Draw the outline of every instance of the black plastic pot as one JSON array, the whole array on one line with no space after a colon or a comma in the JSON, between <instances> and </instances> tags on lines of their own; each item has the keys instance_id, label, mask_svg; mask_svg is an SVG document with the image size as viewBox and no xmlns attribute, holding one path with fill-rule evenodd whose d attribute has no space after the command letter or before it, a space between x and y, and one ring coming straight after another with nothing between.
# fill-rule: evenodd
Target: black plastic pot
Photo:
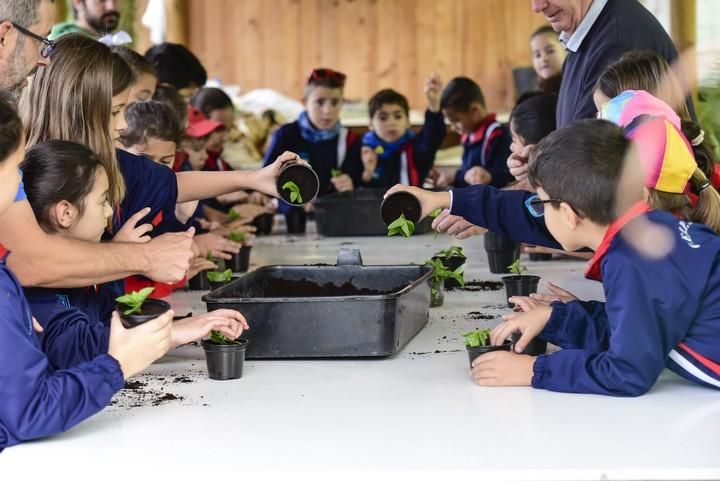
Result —
<instances>
[{"instance_id":1,"label":"black plastic pot","mask_svg":"<svg viewBox=\"0 0 720 481\"><path fill-rule=\"evenodd\" d=\"M140 311L129 315L124 314L124 312L128 307L120 303L116 304L116 309L120 315L121 321L125 328L133 328L158 317L159 316L170 310L170 304L164 301L156 299L146 299Z\"/></svg>"},{"instance_id":2,"label":"black plastic pot","mask_svg":"<svg viewBox=\"0 0 720 481\"><path fill-rule=\"evenodd\" d=\"M530 253L528 258L532 261L548 261L552 260L553 256L552 254L546 253Z\"/></svg>"},{"instance_id":3,"label":"black plastic pot","mask_svg":"<svg viewBox=\"0 0 720 481\"><path fill-rule=\"evenodd\" d=\"M188 285L187 283L188 290L195 291L206 291L210 290L210 284L205 271L204 271L195 275L195 276L188 280Z\"/></svg>"},{"instance_id":4,"label":"black plastic pot","mask_svg":"<svg viewBox=\"0 0 720 481\"><path fill-rule=\"evenodd\" d=\"M533 356L538 356L546 353L547 349L547 342L537 337L535 337L528 345L523 351L522 354L525 354ZM516 333L511 336L511 338L513 345L520 339L521 335L520 333Z\"/></svg>"},{"instance_id":5,"label":"black plastic pot","mask_svg":"<svg viewBox=\"0 0 720 481\"><path fill-rule=\"evenodd\" d=\"M430 307L439 307L443 305L444 301L444 282L435 282L431 280L430 283L431 288L430 295ZM447 280L444 281L447 282Z\"/></svg>"},{"instance_id":6,"label":"black plastic pot","mask_svg":"<svg viewBox=\"0 0 720 481\"><path fill-rule=\"evenodd\" d=\"M381 205L381 218L386 225L389 225L402 215L407 219L416 224L420 221L421 215L421 205L418 199L412 194L405 192L397 192L385 198Z\"/></svg>"},{"instance_id":7,"label":"black plastic pot","mask_svg":"<svg viewBox=\"0 0 720 481\"><path fill-rule=\"evenodd\" d=\"M214 291L215 290L220 288L228 284L231 280L227 280L229 281L223 281L217 282L213 281L209 281L210 290Z\"/></svg>"},{"instance_id":8,"label":"black plastic pot","mask_svg":"<svg viewBox=\"0 0 720 481\"><path fill-rule=\"evenodd\" d=\"M295 163L297 164L288 164L283 167L278 176L276 183L277 190L280 197L287 203L291 205L298 206L304 205L313 201L316 197L319 191L319 181L317 175L312 168L304 164ZM290 201L290 191L281 187L290 180L298 186L302 201L301 203L294 203Z\"/></svg>"},{"instance_id":9,"label":"black plastic pot","mask_svg":"<svg viewBox=\"0 0 720 481\"><path fill-rule=\"evenodd\" d=\"M440 260L443 265L447 270L454 271L464 264L465 264L467 260L465 256L454 256L446 259L446 258L438 256L434 256L431 260ZM444 287L450 289L454 288L461 287L460 283L456 280L452 278L447 278L449 279L445 279Z\"/></svg>"},{"instance_id":10,"label":"black plastic pot","mask_svg":"<svg viewBox=\"0 0 720 481\"><path fill-rule=\"evenodd\" d=\"M233 254L232 257L226 264L233 272L247 272L249 268L249 262L252 246L243 246L237 254Z\"/></svg>"},{"instance_id":11,"label":"black plastic pot","mask_svg":"<svg viewBox=\"0 0 720 481\"><path fill-rule=\"evenodd\" d=\"M287 233L292 235L295 234L305 234L306 230L306 226L307 216L304 210L300 208L295 208L288 210L285 214Z\"/></svg>"},{"instance_id":12,"label":"black plastic pot","mask_svg":"<svg viewBox=\"0 0 720 481\"><path fill-rule=\"evenodd\" d=\"M493 232L489 231L484 236L484 244L488 259L490 272L496 274L509 273L509 266L520 256L520 244L499 235Z\"/></svg>"},{"instance_id":13,"label":"black plastic pot","mask_svg":"<svg viewBox=\"0 0 720 481\"><path fill-rule=\"evenodd\" d=\"M258 216L253 220L252 224L256 229L255 235L260 236L270 235L272 232L274 218L274 214L263 214Z\"/></svg>"},{"instance_id":14,"label":"black plastic pot","mask_svg":"<svg viewBox=\"0 0 720 481\"><path fill-rule=\"evenodd\" d=\"M236 344L217 344L208 340L203 340L201 343L206 355L206 360L209 379L222 380L238 379L242 377L245 354L249 341L245 339L238 339Z\"/></svg>"},{"instance_id":15,"label":"black plastic pot","mask_svg":"<svg viewBox=\"0 0 720 481\"><path fill-rule=\"evenodd\" d=\"M487 345L489 346L480 346L474 347L466 346L468 354L470 366L472 369L472 364L475 359L481 355L489 352L498 351L511 351L512 341L507 341L501 345L497 346Z\"/></svg>"},{"instance_id":16,"label":"black plastic pot","mask_svg":"<svg viewBox=\"0 0 720 481\"><path fill-rule=\"evenodd\" d=\"M533 293L536 293L540 277L536 276L520 275L514 275L512 276L507 276L502 278L502 281L505 286L507 299L514 296L528 296ZM514 305L508 301L508 306L513 307Z\"/></svg>"}]
</instances>

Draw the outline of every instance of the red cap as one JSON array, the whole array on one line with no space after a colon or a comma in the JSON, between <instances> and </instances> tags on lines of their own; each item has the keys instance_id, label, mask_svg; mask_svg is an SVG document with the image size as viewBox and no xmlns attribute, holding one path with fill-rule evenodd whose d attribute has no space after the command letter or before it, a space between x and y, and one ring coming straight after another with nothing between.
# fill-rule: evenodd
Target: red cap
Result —
<instances>
[{"instance_id":1,"label":"red cap","mask_svg":"<svg viewBox=\"0 0 720 481\"><path fill-rule=\"evenodd\" d=\"M196 138L201 138L206 136L215 131L224 130L224 125L217 121L209 119L200 111L189 105L188 110L188 126L185 132L188 136Z\"/></svg>"}]
</instances>

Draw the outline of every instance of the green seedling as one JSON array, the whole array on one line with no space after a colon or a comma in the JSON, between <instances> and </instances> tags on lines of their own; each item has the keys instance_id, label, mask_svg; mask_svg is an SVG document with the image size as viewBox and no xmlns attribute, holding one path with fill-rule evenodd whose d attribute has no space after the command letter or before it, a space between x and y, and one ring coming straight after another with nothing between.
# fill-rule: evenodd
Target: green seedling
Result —
<instances>
[{"instance_id":1,"label":"green seedling","mask_svg":"<svg viewBox=\"0 0 720 481\"><path fill-rule=\"evenodd\" d=\"M521 264L521 261L519 257L508 267L508 268L511 274L512 273L518 275L522 275L523 273L529 271L527 267Z\"/></svg>"},{"instance_id":2,"label":"green seedling","mask_svg":"<svg viewBox=\"0 0 720 481\"><path fill-rule=\"evenodd\" d=\"M459 257L466 258L463 252L462 247L458 246L452 246L452 247L438 251L434 256L437 257L442 258L447 260L455 257Z\"/></svg>"},{"instance_id":3,"label":"green seedling","mask_svg":"<svg viewBox=\"0 0 720 481\"><path fill-rule=\"evenodd\" d=\"M453 271L446 268L440 259L428 259L425 264L433 268L433 275L432 280L433 284L438 285L445 280L451 278L457 281L462 286L464 286L464 275L465 263Z\"/></svg>"},{"instance_id":4,"label":"green seedling","mask_svg":"<svg viewBox=\"0 0 720 481\"><path fill-rule=\"evenodd\" d=\"M228 221L233 222L241 219L241 216L239 212L232 208L231 208L228 213Z\"/></svg>"},{"instance_id":5,"label":"green seedling","mask_svg":"<svg viewBox=\"0 0 720 481\"><path fill-rule=\"evenodd\" d=\"M343 175L343 173L341 170L337 169L331 169L331 177L334 178Z\"/></svg>"},{"instance_id":6,"label":"green seedling","mask_svg":"<svg viewBox=\"0 0 720 481\"><path fill-rule=\"evenodd\" d=\"M226 345L239 344L239 342L235 340L232 340L219 331L212 330L210 334L210 339L213 343L222 345Z\"/></svg>"},{"instance_id":7,"label":"green seedling","mask_svg":"<svg viewBox=\"0 0 720 481\"><path fill-rule=\"evenodd\" d=\"M230 240L237 243L241 243L245 240L246 234L247 233L241 232L231 232L229 236L229 240Z\"/></svg>"},{"instance_id":8,"label":"green seedling","mask_svg":"<svg viewBox=\"0 0 720 481\"><path fill-rule=\"evenodd\" d=\"M232 269L227 269L224 271L211 271L207 272L207 277L210 282L220 283L221 282L229 282L232 278Z\"/></svg>"},{"instance_id":9,"label":"green seedling","mask_svg":"<svg viewBox=\"0 0 720 481\"><path fill-rule=\"evenodd\" d=\"M396 235L401 234L408 238L411 236L415 229L415 223L405 218L405 217L402 213L399 217L388 226L388 231L387 236L392 236Z\"/></svg>"},{"instance_id":10,"label":"green seedling","mask_svg":"<svg viewBox=\"0 0 720 481\"><path fill-rule=\"evenodd\" d=\"M287 181L282 187L283 190L289 190L289 198L291 203L302 204L303 200L300 193L300 189L296 183L291 181Z\"/></svg>"},{"instance_id":11,"label":"green seedling","mask_svg":"<svg viewBox=\"0 0 720 481\"><path fill-rule=\"evenodd\" d=\"M140 312L143 304L150 294L154 291L154 287L147 287L137 291L120 296L115 299L117 303L121 304L127 307L123 312L126 316L138 312Z\"/></svg>"},{"instance_id":12,"label":"green seedling","mask_svg":"<svg viewBox=\"0 0 720 481\"><path fill-rule=\"evenodd\" d=\"M476 347L485 346L489 345L491 329L483 329L481 330L472 331L462 335L465 339L466 346L471 347Z\"/></svg>"}]
</instances>

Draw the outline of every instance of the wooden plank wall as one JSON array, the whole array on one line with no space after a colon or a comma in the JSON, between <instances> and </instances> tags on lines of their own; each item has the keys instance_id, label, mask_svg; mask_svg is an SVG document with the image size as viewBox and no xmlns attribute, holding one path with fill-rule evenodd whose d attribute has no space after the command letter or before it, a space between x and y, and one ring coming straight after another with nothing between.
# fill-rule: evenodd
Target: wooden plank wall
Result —
<instances>
[{"instance_id":1,"label":"wooden plank wall","mask_svg":"<svg viewBox=\"0 0 720 481\"><path fill-rule=\"evenodd\" d=\"M515 96L512 79L512 67L530 65L529 34L544 22L543 16L532 13L530 0L187 0L188 44L204 63L211 77L218 77L225 83L240 85L243 91L264 87L269 87L296 98L301 96L305 75L312 67L321 66L336 68L348 74L346 97L365 100L380 88L392 87L404 93L415 108L424 108L423 81L430 72L436 71L446 80L457 75L467 75L479 81L491 110L507 110L512 107Z\"/></svg>"}]
</instances>

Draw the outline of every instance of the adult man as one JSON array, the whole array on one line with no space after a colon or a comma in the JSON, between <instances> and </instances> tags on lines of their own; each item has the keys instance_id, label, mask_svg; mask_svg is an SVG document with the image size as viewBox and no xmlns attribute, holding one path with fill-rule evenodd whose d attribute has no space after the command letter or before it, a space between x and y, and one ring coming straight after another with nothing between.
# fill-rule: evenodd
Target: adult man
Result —
<instances>
[{"instance_id":1,"label":"adult man","mask_svg":"<svg viewBox=\"0 0 720 481\"><path fill-rule=\"evenodd\" d=\"M54 26L49 36L52 40L68 33L82 33L94 37L100 37L115 30L119 24L120 16L119 11L122 4L122 0L73 0L72 5L74 20L60 23Z\"/></svg>"},{"instance_id":2,"label":"adult man","mask_svg":"<svg viewBox=\"0 0 720 481\"><path fill-rule=\"evenodd\" d=\"M187 273L191 254L191 234L164 234L144 244L130 244L114 243L98 244L75 241L55 236L47 236L39 227L21 186L14 205L0 217L0 255L12 250L6 261L23 285L70 287L85 286L121 278L137 273L165 282L177 282ZM44 37L50 30L53 14L52 0L0 0L0 88L18 94L26 84L24 76L48 64L53 43Z\"/></svg>"}]
</instances>

